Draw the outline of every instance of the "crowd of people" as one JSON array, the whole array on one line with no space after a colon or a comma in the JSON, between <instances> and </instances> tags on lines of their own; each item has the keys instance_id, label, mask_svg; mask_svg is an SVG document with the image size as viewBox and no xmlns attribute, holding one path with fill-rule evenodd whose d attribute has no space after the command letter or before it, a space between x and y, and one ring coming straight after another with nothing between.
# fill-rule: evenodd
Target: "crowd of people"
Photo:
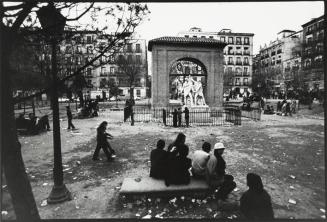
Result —
<instances>
[{"instance_id":1,"label":"crowd of people","mask_svg":"<svg viewBox=\"0 0 327 222\"><path fill-rule=\"evenodd\" d=\"M267 115L275 114L283 116L293 116L291 115L296 113L296 110L297 104L296 100L291 100L291 102L289 102L285 99L281 101L279 101L277 102L277 106L276 113L273 106L271 105L267 105L264 110L264 114L269 114Z\"/></svg>"},{"instance_id":2,"label":"crowd of people","mask_svg":"<svg viewBox=\"0 0 327 222\"><path fill-rule=\"evenodd\" d=\"M94 100L90 99L91 100L86 101L84 106L78 109L77 113L77 117L80 118L82 118L97 117L98 115L99 108L98 103L98 99Z\"/></svg>"},{"instance_id":3,"label":"crowd of people","mask_svg":"<svg viewBox=\"0 0 327 222\"><path fill-rule=\"evenodd\" d=\"M173 118L173 127L181 127L182 125L182 115L184 112L184 115L186 127L189 127L189 117L190 117L189 113L189 109L186 107L185 107L183 112L180 107L177 109L175 108L172 114ZM166 124L167 113L165 109L163 112L163 122L165 126Z\"/></svg>"},{"instance_id":4,"label":"crowd of people","mask_svg":"<svg viewBox=\"0 0 327 222\"><path fill-rule=\"evenodd\" d=\"M191 177L205 180L212 190L219 190L214 194L218 202L226 200L228 196L236 186L233 175L226 174L226 163L222 155L226 148L223 143L219 142L214 145L213 153L211 155L211 144L207 142L204 142L201 150L197 150L192 154L192 159L188 158L189 148L185 143L186 137L183 133L179 133L174 142L168 145L167 150L165 150L165 141L161 139L157 142L157 147L151 151L150 158L151 164L150 173L150 177L164 180L166 186L170 186L172 184L189 184L191 180ZM264 188L260 176L250 172L247 176L247 183L249 190L244 193L240 200L240 209L243 215L248 219L272 219L274 216L270 196Z\"/></svg>"}]
</instances>

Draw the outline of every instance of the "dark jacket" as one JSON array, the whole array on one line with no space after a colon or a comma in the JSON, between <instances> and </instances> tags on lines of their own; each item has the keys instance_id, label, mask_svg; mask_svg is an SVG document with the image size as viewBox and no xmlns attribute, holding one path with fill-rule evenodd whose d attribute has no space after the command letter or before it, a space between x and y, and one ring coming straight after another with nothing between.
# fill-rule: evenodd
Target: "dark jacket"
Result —
<instances>
[{"instance_id":1,"label":"dark jacket","mask_svg":"<svg viewBox=\"0 0 327 222\"><path fill-rule=\"evenodd\" d=\"M173 156L169 158L167 166L168 166L168 170L165 182L168 187L171 184L189 184L190 182L190 176L189 171L188 171L191 166L191 159L190 159L186 157L177 156Z\"/></svg>"},{"instance_id":2,"label":"dark jacket","mask_svg":"<svg viewBox=\"0 0 327 222\"><path fill-rule=\"evenodd\" d=\"M67 115L68 119L72 119L72 115L71 110L67 110Z\"/></svg>"},{"instance_id":3,"label":"dark jacket","mask_svg":"<svg viewBox=\"0 0 327 222\"><path fill-rule=\"evenodd\" d=\"M217 159L217 163L215 171L216 171L216 175L220 177L225 175L226 163L222 156L221 155L217 155L216 157Z\"/></svg>"},{"instance_id":4,"label":"dark jacket","mask_svg":"<svg viewBox=\"0 0 327 222\"><path fill-rule=\"evenodd\" d=\"M260 192L256 192L252 190L247 190L242 196L240 200L240 209L241 211L247 219L273 219L274 217L273 209L272 208L271 199L270 195L265 191L267 190L263 190Z\"/></svg>"},{"instance_id":5,"label":"dark jacket","mask_svg":"<svg viewBox=\"0 0 327 222\"><path fill-rule=\"evenodd\" d=\"M150 173L150 177L152 177L158 179L164 179L165 177L165 173L167 165L167 159L168 155L167 151L160 149L155 149L151 151L150 158L151 164Z\"/></svg>"}]
</instances>

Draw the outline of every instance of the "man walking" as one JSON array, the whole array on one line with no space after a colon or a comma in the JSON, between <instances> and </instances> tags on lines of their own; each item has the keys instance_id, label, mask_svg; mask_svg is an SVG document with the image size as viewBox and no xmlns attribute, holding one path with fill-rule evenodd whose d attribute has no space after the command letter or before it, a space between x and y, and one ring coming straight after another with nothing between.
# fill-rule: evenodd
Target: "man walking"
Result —
<instances>
[{"instance_id":1,"label":"man walking","mask_svg":"<svg viewBox=\"0 0 327 222\"><path fill-rule=\"evenodd\" d=\"M70 129L72 126L72 129L75 129L75 127L72 123L72 114L69 106L66 106L67 115L68 119L68 128L66 129Z\"/></svg>"}]
</instances>

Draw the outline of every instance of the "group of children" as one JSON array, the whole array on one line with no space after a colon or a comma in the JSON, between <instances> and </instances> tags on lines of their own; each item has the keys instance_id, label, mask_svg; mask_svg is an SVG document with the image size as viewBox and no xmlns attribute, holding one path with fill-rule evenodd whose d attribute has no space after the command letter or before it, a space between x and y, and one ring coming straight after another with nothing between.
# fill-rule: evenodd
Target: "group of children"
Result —
<instances>
[{"instance_id":1,"label":"group of children","mask_svg":"<svg viewBox=\"0 0 327 222\"><path fill-rule=\"evenodd\" d=\"M150 176L157 179L164 179L166 186L173 184L189 184L192 177L205 180L212 190L219 189L215 196L218 201L225 201L229 194L236 186L233 176L225 173L226 163L222 155L224 152L225 148L224 144L219 142L215 144L213 154L210 154L211 148L211 144L205 141L202 146L202 150L196 150L192 156L192 160L188 158L189 148L185 143L186 137L183 133L179 133L175 141L168 146L167 151L165 149L164 151L165 143L161 138L157 143L157 148L151 151L150 158L151 161ZM240 210L247 219L271 219L274 217L271 203L271 199L268 193L263 189L263 185L260 176L250 172L247 176L247 185L249 186L249 190L244 193L240 200Z\"/></svg>"}]
</instances>

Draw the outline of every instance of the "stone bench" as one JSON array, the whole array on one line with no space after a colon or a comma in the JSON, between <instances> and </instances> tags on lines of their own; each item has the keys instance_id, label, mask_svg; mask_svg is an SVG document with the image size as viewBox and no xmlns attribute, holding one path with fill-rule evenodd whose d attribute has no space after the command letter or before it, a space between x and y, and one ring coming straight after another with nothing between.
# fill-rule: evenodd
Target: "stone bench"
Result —
<instances>
[{"instance_id":1,"label":"stone bench","mask_svg":"<svg viewBox=\"0 0 327 222\"><path fill-rule=\"evenodd\" d=\"M208 195L210 192L209 186L207 184L205 180L199 180L192 178L190 184L186 185L174 185L166 186L164 180L160 180L149 177L143 177L141 178L125 178L122 184L120 191L120 195L124 195L125 197L144 196L165 196L163 197L171 196L192 195L199 196Z\"/></svg>"}]
</instances>

